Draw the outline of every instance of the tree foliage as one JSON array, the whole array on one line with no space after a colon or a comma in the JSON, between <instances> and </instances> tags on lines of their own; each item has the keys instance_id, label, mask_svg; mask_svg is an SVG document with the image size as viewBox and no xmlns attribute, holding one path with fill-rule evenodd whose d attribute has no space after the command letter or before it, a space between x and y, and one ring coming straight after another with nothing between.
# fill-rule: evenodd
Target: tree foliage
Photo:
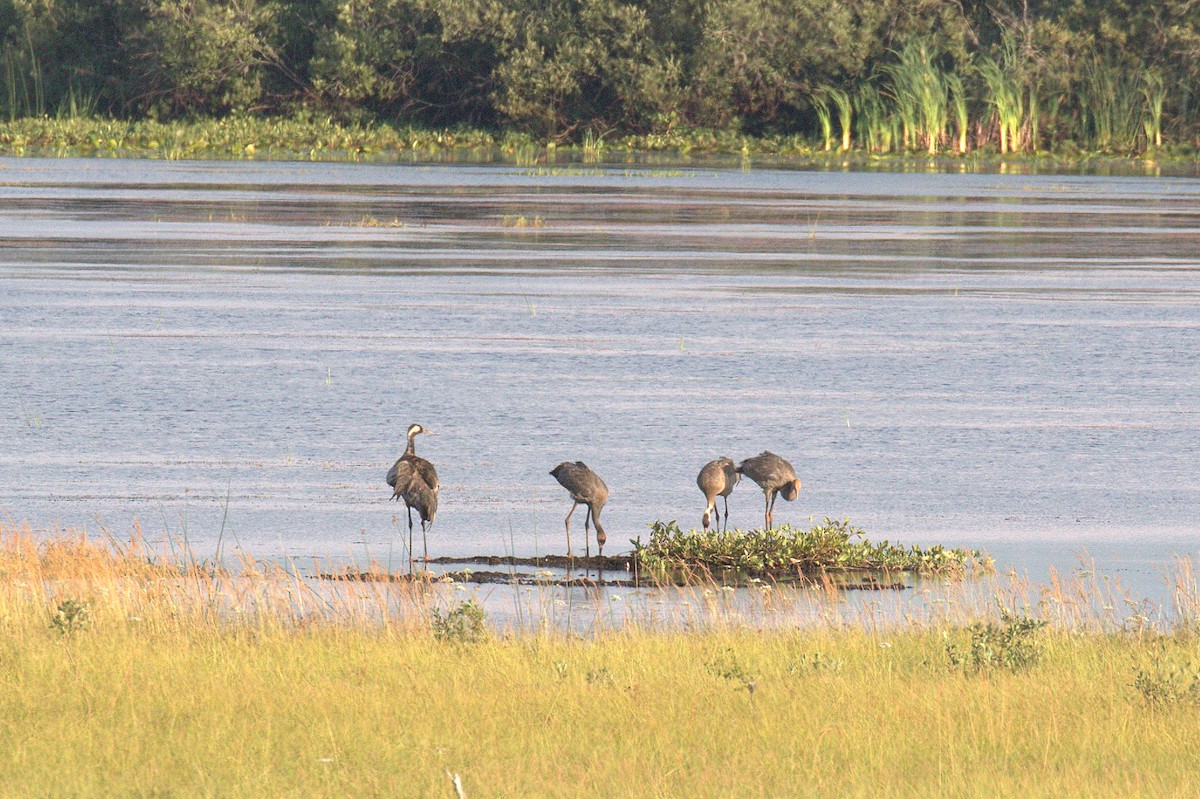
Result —
<instances>
[{"instance_id":1,"label":"tree foliage","mask_svg":"<svg viewBox=\"0 0 1200 799\"><path fill-rule=\"evenodd\" d=\"M833 134L832 97L845 140L859 147L941 149L986 145L1028 150L1068 139L1093 147L1120 150L1196 140L1200 111L1193 87L1200 81L1200 4L1192 0L1095 0L560 0L0 0L0 112L10 116L104 113L117 116L170 118L321 109L345 119L520 130L546 140L603 135L608 132L661 133L678 126L749 132L798 133L828 141Z\"/></svg>"}]
</instances>

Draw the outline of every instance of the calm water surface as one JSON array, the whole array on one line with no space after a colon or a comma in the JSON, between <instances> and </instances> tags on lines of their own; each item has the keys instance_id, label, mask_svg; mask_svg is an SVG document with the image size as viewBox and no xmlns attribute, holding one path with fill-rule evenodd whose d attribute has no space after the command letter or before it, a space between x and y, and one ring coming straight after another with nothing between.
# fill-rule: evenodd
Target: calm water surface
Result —
<instances>
[{"instance_id":1,"label":"calm water surface","mask_svg":"<svg viewBox=\"0 0 1200 799\"><path fill-rule=\"evenodd\" d=\"M417 442L442 475L441 510L431 539L435 554L562 552L567 496L547 473L561 459L584 459L612 490L604 521L617 551L656 518L698 526L703 504L693 478L707 460L725 454L740 460L768 448L792 460L805 485L797 502L776 505L777 522L846 517L875 537L908 543L982 547L1019 572L1074 567L1083 551L1134 585L1157 583L1163 565L1200 547L1200 180L1175 179L610 168L529 169L500 167L0 159L0 514L41 527L86 525L124 535L136 518L150 538L183 537L200 553L214 552L218 539L262 558L383 558L401 540L384 477L414 420L437 432ZM762 524L762 494L744 484L730 498L734 525Z\"/></svg>"}]
</instances>

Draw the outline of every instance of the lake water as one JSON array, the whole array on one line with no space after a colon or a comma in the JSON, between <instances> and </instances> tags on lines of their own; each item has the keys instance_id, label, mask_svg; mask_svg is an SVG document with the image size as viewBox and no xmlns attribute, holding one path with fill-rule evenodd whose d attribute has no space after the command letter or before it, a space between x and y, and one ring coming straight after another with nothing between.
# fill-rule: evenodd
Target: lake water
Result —
<instances>
[{"instance_id":1,"label":"lake water","mask_svg":"<svg viewBox=\"0 0 1200 799\"><path fill-rule=\"evenodd\" d=\"M150 540L184 539L201 555L238 546L257 557L364 561L399 549L402 515L383 480L414 420L435 431L416 444L439 468L443 486L431 555L563 552L568 496L547 473L558 461L583 459L607 481L612 497L603 513L612 553L658 518L698 527L704 503L694 481L700 466L721 454L742 460L767 448L791 460L805 485L796 503L777 502L776 523L847 517L874 539L988 549L1003 567L1036 574L1077 565L1082 552L1138 589L1159 583L1162 566L1200 545L1200 179L615 167L520 167L0 159L0 516L42 527L81 526L125 536L136 518ZM761 525L763 495L745 483L729 498L734 526Z\"/></svg>"}]
</instances>

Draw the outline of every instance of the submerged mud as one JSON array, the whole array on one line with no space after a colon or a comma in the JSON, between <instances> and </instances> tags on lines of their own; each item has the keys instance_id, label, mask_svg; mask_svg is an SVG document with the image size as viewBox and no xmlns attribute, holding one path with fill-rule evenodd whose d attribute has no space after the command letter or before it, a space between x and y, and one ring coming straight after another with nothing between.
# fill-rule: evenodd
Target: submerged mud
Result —
<instances>
[{"instance_id":1,"label":"submerged mud","mask_svg":"<svg viewBox=\"0 0 1200 799\"><path fill-rule=\"evenodd\" d=\"M634 556L572 557L553 555L534 558L492 555L441 557L428 560L429 566L442 567L435 571L418 562L411 573L352 569L318 575L320 579L371 582L402 582L446 580L453 582L492 585L637 588L641 587L715 585L741 587L781 584L864 591L904 590L910 587L902 575L860 572L829 572L817 575L800 573L778 575L766 578L728 572L717 574L676 574L665 577L649 574L639 568ZM508 570L460 568L444 568L462 565L503 566Z\"/></svg>"}]
</instances>

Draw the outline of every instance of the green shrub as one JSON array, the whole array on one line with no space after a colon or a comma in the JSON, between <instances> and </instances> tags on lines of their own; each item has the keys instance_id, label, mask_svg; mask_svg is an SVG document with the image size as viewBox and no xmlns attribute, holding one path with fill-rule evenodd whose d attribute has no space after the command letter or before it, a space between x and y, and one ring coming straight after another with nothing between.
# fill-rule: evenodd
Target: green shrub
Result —
<instances>
[{"instance_id":1,"label":"green shrub","mask_svg":"<svg viewBox=\"0 0 1200 799\"><path fill-rule=\"evenodd\" d=\"M436 640L457 643L474 643L482 641L487 637L486 614L484 609L472 599L461 603L444 614L440 609L435 608L432 612L432 630Z\"/></svg>"},{"instance_id":2,"label":"green shrub","mask_svg":"<svg viewBox=\"0 0 1200 799\"><path fill-rule=\"evenodd\" d=\"M91 626L90 602L69 598L58 604L50 619L50 628L64 637L73 637L77 632L87 629Z\"/></svg>"},{"instance_id":3,"label":"green shrub","mask_svg":"<svg viewBox=\"0 0 1200 799\"><path fill-rule=\"evenodd\" d=\"M733 649L727 649L707 664L707 671L714 676L732 683L741 688L746 689L752 696L756 689L759 677L755 670L741 660Z\"/></svg>"},{"instance_id":4,"label":"green shrub","mask_svg":"<svg viewBox=\"0 0 1200 799\"><path fill-rule=\"evenodd\" d=\"M1133 687L1147 704L1160 707L1181 705L1188 706L1200 706L1200 671L1192 661L1180 662L1169 657L1161 643L1151 655L1146 664L1135 668L1134 672Z\"/></svg>"},{"instance_id":5,"label":"green shrub","mask_svg":"<svg viewBox=\"0 0 1200 799\"><path fill-rule=\"evenodd\" d=\"M962 573L974 563L985 567L989 562L983 554L962 549L948 549L938 545L929 548L896 546L886 541L876 544L865 539L862 530L852 527L849 522L828 520L808 530L794 530L790 526L746 531L682 531L675 521L652 523L649 542L643 544L640 538L633 540L634 554L640 567L659 578L677 575L687 578L722 575L728 572L739 578L792 576L839 571L907 571L928 574Z\"/></svg>"},{"instance_id":6,"label":"green shrub","mask_svg":"<svg viewBox=\"0 0 1200 799\"><path fill-rule=\"evenodd\" d=\"M971 625L965 629L966 641L962 641L960 636L953 637L948 634L945 649L951 666L962 671L975 673L999 670L1021 672L1036 666L1042 656L1042 645L1036 634L1049 623L1001 608L1000 623L986 622Z\"/></svg>"}]
</instances>

